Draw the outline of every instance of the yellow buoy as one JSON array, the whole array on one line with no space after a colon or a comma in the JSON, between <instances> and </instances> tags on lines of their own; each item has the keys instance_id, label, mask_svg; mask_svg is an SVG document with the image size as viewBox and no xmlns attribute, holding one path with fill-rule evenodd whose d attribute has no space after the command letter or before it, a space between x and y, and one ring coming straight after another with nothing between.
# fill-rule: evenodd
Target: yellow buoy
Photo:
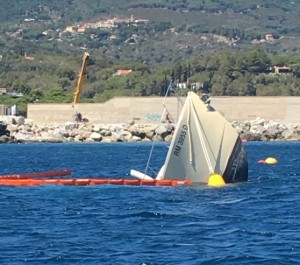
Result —
<instances>
[{"instance_id":1,"label":"yellow buoy","mask_svg":"<svg viewBox=\"0 0 300 265\"><path fill-rule=\"evenodd\" d=\"M222 176L218 174L212 174L209 178L208 182L208 186L214 187L218 187L225 186L226 184Z\"/></svg>"},{"instance_id":2,"label":"yellow buoy","mask_svg":"<svg viewBox=\"0 0 300 265\"><path fill-rule=\"evenodd\" d=\"M277 159L272 157L268 157L270 158L265 159L265 164L276 164L277 163Z\"/></svg>"}]
</instances>

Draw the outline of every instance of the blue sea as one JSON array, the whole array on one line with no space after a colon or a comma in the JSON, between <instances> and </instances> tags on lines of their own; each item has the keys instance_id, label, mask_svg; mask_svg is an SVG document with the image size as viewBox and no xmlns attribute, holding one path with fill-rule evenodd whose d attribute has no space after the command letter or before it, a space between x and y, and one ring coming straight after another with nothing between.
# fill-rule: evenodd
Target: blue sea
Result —
<instances>
[{"instance_id":1,"label":"blue sea","mask_svg":"<svg viewBox=\"0 0 300 265\"><path fill-rule=\"evenodd\" d=\"M0 264L128 264L150 265L155 264L236 264L240 265L247 264L271 265L278 264L300 264L300 142L246 142L245 146L249 157L249 181L245 183L228 185L222 188L210 188L204 185L188 187L161 187L104 185L98 186L69 186L49 185L33 187L0 187ZM129 178L130 169L144 170L153 144L148 143L78 144L0 144L0 175L9 174L71 169L73 177ZM158 170L163 163L168 147L167 143L156 143L150 164L154 171ZM262 165L257 162L268 157L275 157L279 162L274 165Z\"/></svg>"}]
</instances>

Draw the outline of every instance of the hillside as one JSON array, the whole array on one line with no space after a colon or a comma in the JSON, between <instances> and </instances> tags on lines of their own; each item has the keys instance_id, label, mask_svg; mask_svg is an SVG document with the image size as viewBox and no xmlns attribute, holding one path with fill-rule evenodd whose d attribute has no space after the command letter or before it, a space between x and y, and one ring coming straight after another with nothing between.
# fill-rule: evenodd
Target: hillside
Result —
<instances>
[{"instance_id":1,"label":"hillside","mask_svg":"<svg viewBox=\"0 0 300 265\"><path fill-rule=\"evenodd\" d=\"M205 91L218 95L298 95L300 70L299 62L300 32L298 25L300 9L300 2L290 2L275 0L255 0L246 3L242 0L167 0L163 1L155 0L142 1L92 0L87 1L73 0L21 0L17 5L10 1L5 0L0 11L0 86L26 95L20 99L13 99L0 95L0 103L17 102L23 110L28 102L71 102L79 71L83 52L87 51L91 54L82 102L101 102L115 95L154 95L162 93L170 80L171 76L180 82L190 80L200 84ZM287 78L264 76L274 64L283 65L287 64L295 70L294 75ZM118 68L133 69L132 74L126 78L114 76Z\"/></svg>"},{"instance_id":2,"label":"hillside","mask_svg":"<svg viewBox=\"0 0 300 265\"><path fill-rule=\"evenodd\" d=\"M263 43L266 50L273 53L281 53L294 54L299 52L300 36L300 30L298 24L300 9L300 2L290 2L275 0L255 0L247 3L241 0L207 0L203 1L189 0L160 1L156 0L143 1L133 0L128 1L106 0L99 1L93 0L88 1L72 0L51 1L43 0L23 0L16 5L6 0L2 5L0 13L0 28L2 33L0 39L0 50L18 45L17 41L6 36L20 39L24 41L48 43L50 38L65 54L65 47L61 44L57 45L57 40L62 37L57 35L68 26L112 18L127 18L131 17L149 20L147 25L137 27L123 28L121 32L113 29L102 28L101 33L99 28L85 33L80 40L72 40L72 47L67 48L73 50L84 44L90 49L98 49L109 50L113 53L118 50L117 58L142 59L151 57L155 57L151 63L173 61L192 55L217 49L244 49L249 47L254 39L264 39L266 34L271 33L274 37L274 41L270 43ZM124 45L124 41L137 33L140 45L133 46ZM95 35L93 41L90 40L92 32ZM43 33L51 31L47 38ZM157 53L164 54L162 59ZM226 40L217 37L219 36L226 37ZM47 48L46 43L42 48ZM31 53L31 48L27 47Z\"/></svg>"}]
</instances>

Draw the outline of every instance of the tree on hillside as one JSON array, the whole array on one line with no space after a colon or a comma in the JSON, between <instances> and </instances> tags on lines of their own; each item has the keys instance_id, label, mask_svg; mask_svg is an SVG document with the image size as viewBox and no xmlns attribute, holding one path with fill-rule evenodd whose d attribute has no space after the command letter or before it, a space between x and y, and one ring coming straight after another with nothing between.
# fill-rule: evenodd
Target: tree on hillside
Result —
<instances>
[{"instance_id":1,"label":"tree on hillside","mask_svg":"<svg viewBox=\"0 0 300 265\"><path fill-rule=\"evenodd\" d=\"M260 48L249 51L250 52L246 53L246 61L248 66L248 70L253 73L263 73L268 71L271 66L271 61L270 57L266 54L264 50Z\"/></svg>"}]
</instances>

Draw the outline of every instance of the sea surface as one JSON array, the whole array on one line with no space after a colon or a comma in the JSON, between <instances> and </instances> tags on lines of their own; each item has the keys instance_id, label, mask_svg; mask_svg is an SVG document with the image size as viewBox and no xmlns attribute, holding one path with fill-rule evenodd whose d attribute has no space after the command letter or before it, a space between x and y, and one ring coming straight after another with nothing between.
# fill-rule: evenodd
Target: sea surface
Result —
<instances>
[{"instance_id":1,"label":"sea surface","mask_svg":"<svg viewBox=\"0 0 300 265\"><path fill-rule=\"evenodd\" d=\"M205 265L224 264L257 264L261 265L300 264L300 142L246 142L245 146L249 159L249 181L245 183L228 185L222 188L210 188L204 185L188 187L165 187L121 186L106 185L100 186L62 186L50 185L34 187L0 187L0 264L10 265L23 264L124 264L201 264ZM153 143L71 144L6 144L0 145L0 174L9 174L68 169L73 170L72 177L107 177L111 178L128 177L131 168L144 171ZM163 163L168 147L167 143L156 143L150 163L152 170L157 171ZM279 162L275 165L262 165L257 162L268 157L275 157Z\"/></svg>"}]
</instances>

